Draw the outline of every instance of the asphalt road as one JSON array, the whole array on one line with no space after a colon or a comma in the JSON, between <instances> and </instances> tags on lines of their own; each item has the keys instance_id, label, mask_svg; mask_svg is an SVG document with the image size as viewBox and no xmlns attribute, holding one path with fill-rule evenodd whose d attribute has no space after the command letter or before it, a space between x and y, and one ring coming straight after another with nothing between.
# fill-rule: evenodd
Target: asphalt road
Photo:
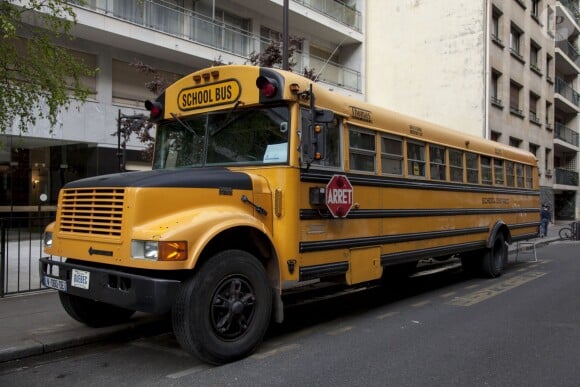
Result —
<instances>
[{"instance_id":1,"label":"asphalt road","mask_svg":"<svg viewBox=\"0 0 580 387\"><path fill-rule=\"evenodd\" d=\"M218 367L205 365L181 350L171 333L125 342L110 342L13 362L0 364L0 386L161 386L442 386L580 386L580 242L558 242L538 249L539 262L511 264L503 276L494 280L467 277L458 269L414 278L392 285L292 307L286 310L286 323L272 326L258 352L242 361Z\"/></svg>"}]
</instances>

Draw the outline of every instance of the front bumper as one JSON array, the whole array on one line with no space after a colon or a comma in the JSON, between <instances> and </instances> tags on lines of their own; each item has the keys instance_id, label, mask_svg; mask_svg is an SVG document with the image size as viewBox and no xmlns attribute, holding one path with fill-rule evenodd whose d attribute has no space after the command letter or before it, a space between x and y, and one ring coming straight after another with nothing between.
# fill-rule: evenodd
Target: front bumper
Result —
<instances>
[{"instance_id":1,"label":"front bumper","mask_svg":"<svg viewBox=\"0 0 580 387\"><path fill-rule=\"evenodd\" d=\"M69 263L56 261L45 257L39 260L40 277L45 285L51 283L50 279L56 279L61 285L57 290L73 295L121 307L132 310L158 314L162 314L170 311L181 282L179 280L159 278L129 273L107 268L95 267L82 263ZM90 273L87 289L71 286L72 270L74 269ZM58 268L58 274L52 274L56 272L55 268Z\"/></svg>"}]
</instances>

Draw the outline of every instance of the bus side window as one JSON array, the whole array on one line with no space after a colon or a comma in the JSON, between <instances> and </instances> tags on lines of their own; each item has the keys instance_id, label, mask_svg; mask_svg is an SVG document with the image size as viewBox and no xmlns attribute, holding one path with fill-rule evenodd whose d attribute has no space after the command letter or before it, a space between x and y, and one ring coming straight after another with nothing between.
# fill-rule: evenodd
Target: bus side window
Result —
<instances>
[{"instance_id":1,"label":"bus side window","mask_svg":"<svg viewBox=\"0 0 580 387\"><path fill-rule=\"evenodd\" d=\"M504 165L503 160L495 159L493 160L494 170L494 174L495 184L498 185L504 185Z\"/></svg>"},{"instance_id":2,"label":"bus side window","mask_svg":"<svg viewBox=\"0 0 580 387\"><path fill-rule=\"evenodd\" d=\"M481 161L481 168L482 184L490 185L493 183L492 179L491 158L489 157L481 156L480 163Z\"/></svg>"},{"instance_id":3,"label":"bus side window","mask_svg":"<svg viewBox=\"0 0 580 387\"><path fill-rule=\"evenodd\" d=\"M450 178L454 182L463 182L463 152L459 150L449 149Z\"/></svg>"},{"instance_id":4,"label":"bus side window","mask_svg":"<svg viewBox=\"0 0 580 387\"><path fill-rule=\"evenodd\" d=\"M523 165L518 163L516 165L516 177L517 187L523 188L524 184Z\"/></svg>"},{"instance_id":5,"label":"bus side window","mask_svg":"<svg viewBox=\"0 0 580 387\"><path fill-rule=\"evenodd\" d=\"M528 165L526 165L525 168L525 188L532 188L533 186L533 180L532 171L532 167Z\"/></svg>"},{"instance_id":6,"label":"bus side window","mask_svg":"<svg viewBox=\"0 0 580 387\"><path fill-rule=\"evenodd\" d=\"M320 160L313 160L312 165L331 168L342 168L341 135L341 118L336 115L333 121L326 124L325 153L324 159ZM303 128L311 124L310 115L310 110L305 108L301 108L301 127ZM303 134L305 131L301 130Z\"/></svg>"},{"instance_id":7,"label":"bus side window","mask_svg":"<svg viewBox=\"0 0 580 387\"><path fill-rule=\"evenodd\" d=\"M510 161L506 161L505 163L506 169L506 182L507 186L514 187L515 185L515 175L514 162Z\"/></svg>"},{"instance_id":8,"label":"bus side window","mask_svg":"<svg viewBox=\"0 0 580 387\"><path fill-rule=\"evenodd\" d=\"M408 175L411 176L421 177L425 177L425 144L420 142L408 141L407 144L407 157Z\"/></svg>"},{"instance_id":9,"label":"bus side window","mask_svg":"<svg viewBox=\"0 0 580 387\"><path fill-rule=\"evenodd\" d=\"M400 137L390 136L381 136L381 172L384 174L403 175L403 155L402 140Z\"/></svg>"},{"instance_id":10,"label":"bus side window","mask_svg":"<svg viewBox=\"0 0 580 387\"><path fill-rule=\"evenodd\" d=\"M440 146L430 144L429 147L430 163L430 167L431 179L436 180L446 180L446 165L445 148Z\"/></svg>"},{"instance_id":11,"label":"bus side window","mask_svg":"<svg viewBox=\"0 0 580 387\"><path fill-rule=\"evenodd\" d=\"M376 168L376 160L375 137L374 133L368 131L361 128L357 128L353 125L349 125L349 167L351 170L355 170L367 172L375 172Z\"/></svg>"},{"instance_id":12,"label":"bus side window","mask_svg":"<svg viewBox=\"0 0 580 387\"><path fill-rule=\"evenodd\" d=\"M478 155L476 154L467 152L466 155L467 183L479 184L479 176Z\"/></svg>"}]
</instances>

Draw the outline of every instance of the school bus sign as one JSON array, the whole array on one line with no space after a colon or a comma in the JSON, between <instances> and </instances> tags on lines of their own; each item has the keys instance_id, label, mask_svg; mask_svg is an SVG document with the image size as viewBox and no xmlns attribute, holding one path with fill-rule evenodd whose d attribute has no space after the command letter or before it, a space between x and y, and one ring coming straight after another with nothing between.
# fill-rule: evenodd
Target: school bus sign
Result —
<instances>
[{"instance_id":1,"label":"school bus sign","mask_svg":"<svg viewBox=\"0 0 580 387\"><path fill-rule=\"evenodd\" d=\"M343 218L347 216L353 204L353 188L346 175L334 175L330 180L326 187L325 198L325 204L332 215L336 218Z\"/></svg>"},{"instance_id":2,"label":"school bus sign","mask_svg":"<svg viewBox=\"0 0 580 387\"><path fill-rule=\"evenodd\" d=\"M187 88L182 89L178 94L178 106L181 111L187 111L205 108L227 104L237 101L241 93L241 87L237 80L231 79L206 85Z\"/></svg>"}]
</instances>

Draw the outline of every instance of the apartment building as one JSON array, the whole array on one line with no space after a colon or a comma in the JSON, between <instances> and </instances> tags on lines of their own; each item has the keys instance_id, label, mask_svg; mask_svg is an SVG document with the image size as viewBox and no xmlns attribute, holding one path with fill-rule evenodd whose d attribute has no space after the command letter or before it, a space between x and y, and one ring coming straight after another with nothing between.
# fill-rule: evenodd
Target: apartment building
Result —
<instances>
[{"instance_id":1,"label":"apartment building","mask_svg":"<svg viewBox=\"0 0 580 387\"><path fill-rule=\"evenodd\" d=\"M578 18L577 1L527 0L463 0L445 3L422 1L395 1L386 3L378 0L368 0L367 5L367 97L369 101L449 127L530 151L536 155L540 168L541 201L551 204L557 220L580 218L580 199L578 193L578 119L579 95L575 90L578 86Z\"/></svg>"},{"instance_id":2,"label":"apartment building","mask_svg":"<svg viewBox=\"0 0 580 387\"><path fill-rule=\"evenodd\" d=\"M42 193L48 196L46 206L56 203L59 187L74 179L118 171L119 153L117 147L117 120L119 116L132 116L145 113L142 101L154 97L145 89L145 83L151 80L147 75L138 72L131 64L140 61L160 71L166 79L175 79L218 61L239 64L248 63L250 55L261 50L273 40L282 40L283 0L87 0L84 5L74 6L78 21L73 31L76 40L61 43L88 64L99 69L95 77L84 81L91 91L89 101L62 113L57 126L51 129L47 122L40 122L23 135L10 128L0 137L0 170L2 185L0 192L0 213L12 213L35 210ZM294 58L296 72L305 68L314 69L322 84L340 92L362 99L364 72L364 26L365 0L289 0L289 34L304 39ZM124 155L126 164L133 167L143 164L139 150L144 146L132 138Z\"/></svg>"}]
</instances>

